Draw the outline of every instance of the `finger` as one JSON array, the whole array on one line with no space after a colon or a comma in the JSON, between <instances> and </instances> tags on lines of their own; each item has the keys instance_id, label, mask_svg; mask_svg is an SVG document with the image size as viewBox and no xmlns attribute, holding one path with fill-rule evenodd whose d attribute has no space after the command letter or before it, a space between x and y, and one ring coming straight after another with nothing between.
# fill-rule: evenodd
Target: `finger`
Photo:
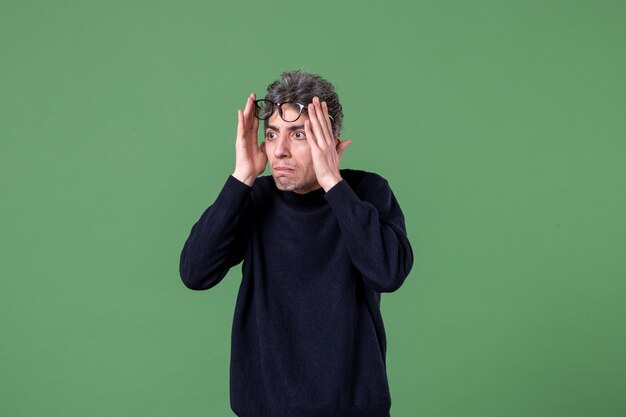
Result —
<instances>
[{"instance_id":1,"label":"finger","mask_svg":"<svg viewBox=\"0 0 626 417\"><path fill-rule=\"evenodd\" d=\"M309 105L309 120L311 129L314 135L314 138L318 146L318 147L327 145L327 141L322 130L318 116L318 112L315 107L314 102Z\"/></svg>"},{"instance_id":2,"label":"finger","mask_svg":"<svg viewBox=\"0 0 626 417\"><path fill-rule=\"evenodd\" d=\"M244 134L243 111L240 109L237 110L238 117L237 134L237 138L242 138Z\"/></svg>"},{"instance_id":3,"label":"finger","mask_svg":"<svg viewBox=\"0 0 626 417\"><path fill-rule=\"evenodd\" d=\"M311 147L317 149L318 145L314 135L311 128L311 124L310 119L305 121L304 123L305 133L307 141Z\"/></svg>"},{"instance_id":4,"label":"finger","mask_svg":"<svg viewBox=\"0 0 626 417\"><path fill-rule=\"evenodd\" d=\"M326 101L322 101L322 108L324 116L324 120L326 123L326 129L329 135L334 138L334 137L331 120L329 116L328 107Z\"/></svg>"},{"instance_id":5,"label":"finger","mask_svg":"<svg viewBox=\"0 0 626 417\"><path fill-rule=\"evenodd\" d=\"M254 103L255 97L254 93L251 93L248 97L244 111L244 117L246 124L250 123L249 124L248 126L252 126L252 122L251 117L254 118Z\"/></svg>"},{"instance_id":6,"label":"finger","mask_svg":"<svg viewBox=\"0 0 626 417\"><path fill-rule=\"evenodd\" d=\"M330 146L334 144L334 138L331 133L331 130L328 129L327 123L328 117L328 113L324 111L325 102L320 102L319 97L314 97L313 101L317 116L320 127L323 133L323 137L326 144Z\"/></svg>"},{"instance_id":7,"label":"finger","mask_svg":"<svg viewBox=\"0 0 626 417\"><path fill-rule=\"evenodd\" d=\"M245 106L243 111L244 115L247 115L249 112L253 104L251 99L252 95L251 93L248 97L247 97Z\"/></svg>"},{"instance_id":8,"label":"finger","mask_svg":"<svg viewBox=\"0 0 626 417\"><path fill-rule=\"evenodd\" d=\"M311 103L307 105L307 110L309 118L309 119L305 121L305 131L307 138L308 141L309 139L317 145L317 139L313 131L314 131L314 127L313 126L315 118L315 111L312 103Z\"/></svg>"},{"instance_id":9,"label":"finger","mask_svg":"<svg viewBox=\"0 0 626 417\"><path fill-rule=\"evenodd\" d=\"M255 115L253 118L252 129L254 133L258 136L259 120Z\"/></svg>"}]
</instances>

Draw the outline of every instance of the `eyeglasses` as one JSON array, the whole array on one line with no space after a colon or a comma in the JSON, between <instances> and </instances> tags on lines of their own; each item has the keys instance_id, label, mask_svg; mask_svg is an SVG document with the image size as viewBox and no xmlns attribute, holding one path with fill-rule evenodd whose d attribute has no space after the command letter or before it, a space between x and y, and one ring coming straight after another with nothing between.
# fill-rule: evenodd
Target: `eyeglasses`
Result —
<instances>
[{"instance_id":1,"label":"eyeglasses","mask_svg":"<svg viewBox=\"0 0 626 417\"><path fill-rule=\"evenodd\" d=\"M261 120L267 120L273 113L275 108L278 108L278 113L281 118L282 119L287 122L294 122L299 118L306 106L300 103L293 102L275 103L272 101L265 99L262 99L254 101L255 107L255 116Z\"/></svg>"},{"instance_id":2,"label":"eyeglasses","mask_svg":"<svg viewBox=\"0 0 626 417\"><path fill-rule=\"evenodd\" d=\"M275 108L277 108L279 116L286 122L294 122L300 117L303 111L306 112L306 105L295 102L273 103L275 102L265 99L254 100L255 108L255 116L261 120L267 120L273 113ZM335 121L330 115L331 120Z\"/></svg>"}]
</instances>

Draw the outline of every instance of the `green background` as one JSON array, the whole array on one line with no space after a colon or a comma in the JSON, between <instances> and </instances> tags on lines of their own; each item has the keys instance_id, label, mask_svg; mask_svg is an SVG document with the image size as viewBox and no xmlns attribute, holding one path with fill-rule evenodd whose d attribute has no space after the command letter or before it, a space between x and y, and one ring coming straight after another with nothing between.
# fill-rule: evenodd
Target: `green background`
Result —
<instances>
[{"instance_id":1,"label":"green background","mask_svg":"<svg viewBox=\"0 0 626 417\"><path fill-rule=\"evenodd\" d=\"M322 74L336 85L346 113L343 138L353 140L342 166L378 172L388 179L404 211L415 256L415 267L400 291L381 297L388 338L388 369L394 417L409 416L626 416L626 215L626 80L626 3L619 1L417 1L365 2L33 1L0 0L0 274L0 415L10 417L61 416L230 416L228 382L231 319L240 278L239 267L210 292L186 290L177 274L180 251L193 223L213 200L233 168L236 110L252 90L260 94L283 70L301 68Z\"/></svg>"}]
</instances>

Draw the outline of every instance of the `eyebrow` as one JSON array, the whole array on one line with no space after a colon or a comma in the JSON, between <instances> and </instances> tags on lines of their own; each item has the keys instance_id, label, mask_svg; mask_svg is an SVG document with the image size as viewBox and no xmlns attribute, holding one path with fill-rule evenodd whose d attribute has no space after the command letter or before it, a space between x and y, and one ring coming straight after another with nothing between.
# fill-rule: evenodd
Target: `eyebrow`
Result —
<instances>
[{"instance_id":1,"label":"eyebrow","mask_svg":"<svg viewBox=\"0 0 626 417\"><path fill-rule=\"evenodd\" d=\"M303 124L301 125L293 125L286 128L289 131L304 129L304 125ZM277 127L273 125L267 125L265 130L269 129L279 131L281 130Z\"/></svg>"}]
</instances>

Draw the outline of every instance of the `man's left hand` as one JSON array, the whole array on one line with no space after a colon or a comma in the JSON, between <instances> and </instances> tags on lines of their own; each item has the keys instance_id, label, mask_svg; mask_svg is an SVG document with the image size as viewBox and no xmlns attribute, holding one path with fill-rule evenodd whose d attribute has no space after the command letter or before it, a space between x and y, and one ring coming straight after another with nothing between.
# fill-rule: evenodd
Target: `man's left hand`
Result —
<instances>
[{"instance_id":1,"label":"man's left hand","mask_svg":"<svg viewBox=\"0 0 626 417\"><path fill-rule=\"evenodd\" d=\"M352 142L348 140L341 140L333 135L332 126L326 102L320 102L319 97L314 97L312 102L307 107L309 119L304 124L307 141L311 149L313 164L318 182L325 191L329 191L332 187L342 180L339 170L340 161L346 148Z\"/></svg>"}]
</instances>

